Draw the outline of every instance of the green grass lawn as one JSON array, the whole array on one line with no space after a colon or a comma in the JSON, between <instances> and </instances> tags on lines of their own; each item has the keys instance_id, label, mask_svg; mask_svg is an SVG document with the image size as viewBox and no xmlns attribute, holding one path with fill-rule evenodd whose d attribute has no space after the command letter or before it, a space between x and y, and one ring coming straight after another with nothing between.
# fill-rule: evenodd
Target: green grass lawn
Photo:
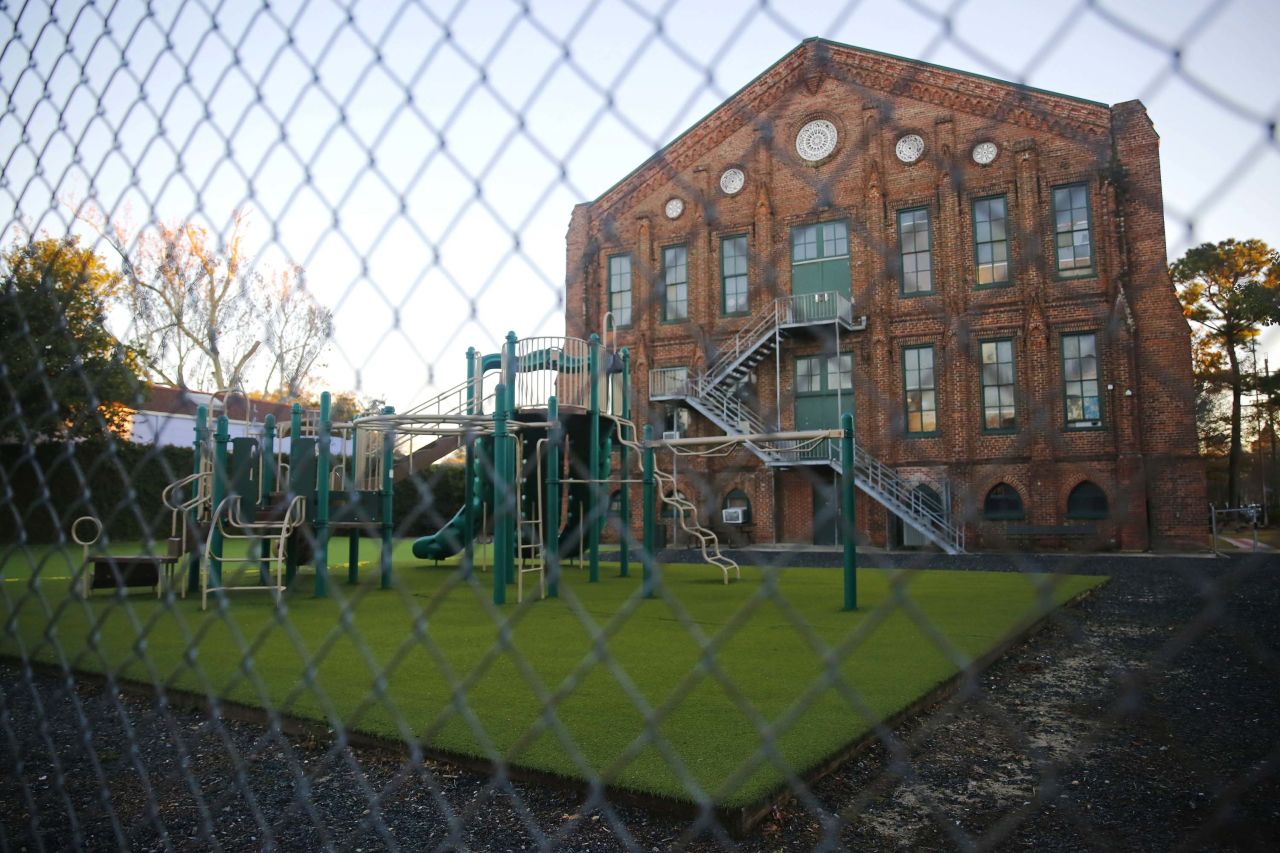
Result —
<instances>
[{"instance_id":1,"label":"green grass lawn","mask_svg":"<svg viewBox=\"0 0 1280 853\"><path fill-rule=\"evenodd\" d=\"M396 544L396 589L377 590L377 543L362 543L362 585L350 587L336 570L330 599L314 599L307 576L278 615L267 592L230 594L224 611L200 612L198 596L166 604L139 590L124 607L104 591L86 603L68 597L66 576L77 559L47 548L5 553L0 653L58 661L50 636L75 668L206 693L392 738L418 737L433 748L489 758L573 778L601 772L611 785L689 800L688 780L725 807L745 805L783 784L786 776L759 752L762 726L777 727L776 748L797 773L813 766L954 674L960 661L980 656L1063 601L1102 582L1104 578L971 572L859 572L860 611L841 613L841 574L829 569L743 570L742 581L725 587L717 570L705 565L665 566L662 598L640 600L637 566L628 580L607 566L600 583L589 584L581 570L567 568L562 598L494 608L489 602L490 575L464 581L452 565L424 566L408 555L408 541ZM331 549L335 566L346 563L344 541ZM197 647L194 663L183 660L185 648ZM29 580L33 564L47 580Z\"/></svg>"}]
</instances>

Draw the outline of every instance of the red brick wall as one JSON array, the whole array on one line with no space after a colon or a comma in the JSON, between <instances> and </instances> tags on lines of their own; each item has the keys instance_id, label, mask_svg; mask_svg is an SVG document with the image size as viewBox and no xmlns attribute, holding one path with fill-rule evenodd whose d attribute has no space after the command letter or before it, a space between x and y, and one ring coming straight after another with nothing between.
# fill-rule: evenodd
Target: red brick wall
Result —
<instances>
[{"instance_id":1,"label":"red brick wall","mask_svg":"<svg viewBox=\"0 0 1280 853\"><path fill-rule=\"evenodd\" d=\"M1204 469L1196 453L1188 332L1166 271L1157 137L1139 102L1108 106L1024 90L924 65L810 41L600 199L575 208L568 233L567 328L573 336L598 331L607 297L607 257L624 251L632 256L634 323L617 336L632 351L636 413L647 412L648 371L667 366L705 367L716 343L750 320L720 316L720 237L748 234L752 312L791 290L790 227L834 218L848 221L855 315L867 315L866 330L842 334L840 349L853 352L858 443L915 482L952 485L954 516L966 522L970 547L1059 546L1136 549L1205 543ZM758 540L808 541L812 525L812 493L806 472L769 472L743 451L730 462L690 462L690 488L714 506L735 483L752 493ZM1102 429L1069 432L1064 423L1061 335L1092 330L1100 345ZM1096 272L1082 279L1061 280L1054 265L1051 189L1075 181L1088 185ZM1014 340L1019 429L1009 436L983 432L977 343L997 336ZM972 199L1004 193L1009 217L1012 284L990 289L975 288ZM903 435L902 349L920 343L934 346L940 430L935 438ZM896 211L925 206L930 212L935 292L915 299L900 296ZM792 428L794 359L831 344L796 338L784 343L779 387L772 357L757 368L759 413L773 424L780 393L782 429ZM673 324L661 321L661 249L678 243L689 247L690 320ZM816 165L802 161L793 151L796 129L816 116L835 122L841 139L834 155ZM1065 519L1066 495L1087 478L1108 494L1110 519L1084 523ZM983 497L999 481L1015 486L1023 498L1026 519L1008 523L982 520ZM860 496L857 523L868 539L882 545L891 532L886 512ZM1011 525L1090 527L1084 538L1011 536ZM927 147L921 160L906 166L893 155L894 143L905 132L920 133ZM718 190L719 175L731 165L745 169L747 185L733 197ZM989 167L973 163L969 150L981 140L995 140L1000 153ZM673 195L685 201L685 213L671 221L662 209ZM694 415L693 435L719 435L714 425Z\"/></svg>"}]
</instances>

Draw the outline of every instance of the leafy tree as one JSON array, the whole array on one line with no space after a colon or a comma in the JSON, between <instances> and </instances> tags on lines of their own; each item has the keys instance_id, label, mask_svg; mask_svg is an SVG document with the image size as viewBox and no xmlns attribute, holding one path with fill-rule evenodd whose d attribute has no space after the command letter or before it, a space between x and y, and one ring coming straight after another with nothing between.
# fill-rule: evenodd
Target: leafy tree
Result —
<instances>
[{"instance_id":1,"label":"leafy tree","mask_svg":"<svg viewBox=\"0 0 1280 853\"><path fill-rule=\"evenodd\" d=\"M105 327L106 305L121 286L121 277L90 249L80 246L77 237L62 239L44 238L15 243L3 256L3 276L0 291L0 340L6 341L0 359L0 434L29 440L34 437L79 438L100 435L106 428L120 433L128 418L123 404L135 405L141 401L143 386L139 379L140 353L117 340Z\"/></svg>"},{"instance_id":2,"label":"leafy tree","mask_svg":"<svg viewBox=\"0 0 1280 853\"><path fill-rule=\"evenodd\" d=\"M1206 243L1191 249L1171 265L1170 271L1186 316L1203 330L1209 352L1216 348L1218 356L1200 354L1196 367L1215 366L1225 357L1226 369L1225 383L1231 395L1227 495L1232 506L1239 504L1239 470L1242 453L1242 398L1245 388L1245 375L1241 368L1241 348L1258 335L1262 326L1280 322L1280 256L1262 241L1254 239L1239 241L1230 239L1215 243Z\"/></svg>"}]
</instances>

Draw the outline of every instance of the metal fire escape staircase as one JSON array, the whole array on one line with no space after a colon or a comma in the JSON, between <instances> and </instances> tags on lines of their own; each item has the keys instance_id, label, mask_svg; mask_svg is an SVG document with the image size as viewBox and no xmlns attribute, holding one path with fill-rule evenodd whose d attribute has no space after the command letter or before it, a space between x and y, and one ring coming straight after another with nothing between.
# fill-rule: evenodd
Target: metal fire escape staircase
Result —
<instances>
[{"instance_id":1,"label":"metal fire escape staircase","mask_svg":"<svg viewBox=\"0 0 1280 853\"><path fill-rule=\"evenodd\" d=\"M838 292L779 297L753 318L747 326L723 344L715 363L696 377L660 371L651 372L650 400L680 400L730 435L765 435L776 430L735 393L759 364L772 355L796 329L830 326L843 330L865 329L865 318L854 320L851 301ZM894 471L854 444L855 485L947 554L964 553L963 528L952 523L948 513L924 499ZM770 467L785 468L804 466L842 468L839 442L830 439L818 447L792 450L777 444L763 446L747 442L747 448Z\"/></svg>"}]
</instances>

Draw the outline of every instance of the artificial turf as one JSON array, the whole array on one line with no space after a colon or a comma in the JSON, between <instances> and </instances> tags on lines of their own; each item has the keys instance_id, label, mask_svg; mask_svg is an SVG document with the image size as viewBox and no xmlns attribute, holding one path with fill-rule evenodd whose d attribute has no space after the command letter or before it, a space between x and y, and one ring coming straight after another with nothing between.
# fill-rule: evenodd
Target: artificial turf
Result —
<instances>
[{"instance_id":1,"label":"artificial turf","mask_svg":"<svg viewBox=\"0 0 1280 853\"><path fill-rule=\"evenodd\" d=\"M939 571L859 571L859 611L841 612L841 572L825 569L743 569L743 580L725 587L717 570L705 565L670 565L662 568L662 595L649 601L639 597L638 566L628 580L606 567L599 583L589 584L580 569L566 568L561 598L495 608L489 603L490 575L464 579L454 565L429 566L403 558L407 544L397 544L394 589L376 589L376 546L365 544L361 585L345 585L345 570L334 572L331 598L314 599L308 576L277 612L268 593L245 591L227 596L224 608L199 609L199 596L163 603L140 591L122 602L102 591L86 604L67 595L68 559L55 551L11 553L4 566L2 654L66 663L73 668L209 694L379 736L419 738L432 749L485 758L575 779L599 774L612 786L683 800L710 796L720 807L746 806L785 783L787 771L803 773L865 733L875 722L897 712L1062 602L1104 581L1099 577ZM333 562L345 560L345 543L334 543ZM44 582L24 580L35 564Z\"/></svg>"}]
</instances>

